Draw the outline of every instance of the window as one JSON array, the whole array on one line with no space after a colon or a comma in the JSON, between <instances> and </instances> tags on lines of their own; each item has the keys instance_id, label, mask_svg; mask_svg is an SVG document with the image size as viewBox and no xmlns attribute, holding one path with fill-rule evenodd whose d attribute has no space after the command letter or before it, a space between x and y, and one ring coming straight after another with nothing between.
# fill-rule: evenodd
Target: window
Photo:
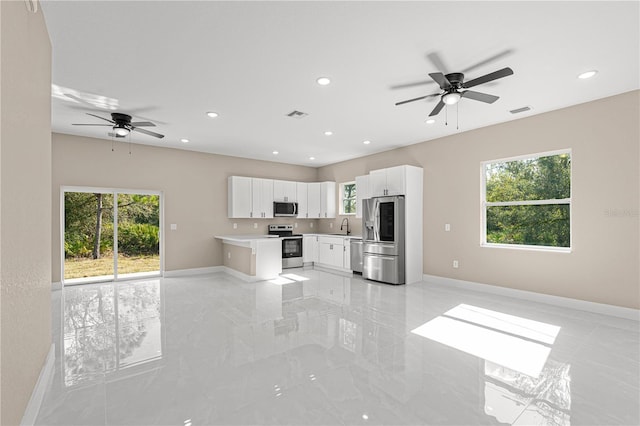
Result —
<instances>
[{"instance_id":1,"label":"window","mask_svg":"<svg viewBox=\"0 0 640 426\"><path fill-rule=\"evenodd\" d=\"M571 209L571 150L566 150L482 163L482 245L530 248L541 248L562 251L569 251L571 244L570 225Z\"/></svg>"},{"instance_id":2,"label":"window","mask_svg":"<svg viewBox=\"0 0 640 426\"><path fill-rule=\"evenodd\" d=\"M345 215L356 214L356 186L355 182L340 183L340 214Z\"/></svg>"}]
</instances>

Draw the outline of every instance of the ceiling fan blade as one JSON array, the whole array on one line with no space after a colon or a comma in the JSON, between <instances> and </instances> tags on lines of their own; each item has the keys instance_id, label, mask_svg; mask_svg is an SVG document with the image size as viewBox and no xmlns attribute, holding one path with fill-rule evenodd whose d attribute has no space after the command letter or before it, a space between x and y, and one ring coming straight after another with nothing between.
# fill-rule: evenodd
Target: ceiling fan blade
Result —
<instances>
[{"instance_id":1,"label":"ceiling fan blade","mask_svg":"<svg viewBox=\"0 0 640 426\"><path fill-rule=\"evenodd\" d=\"M109 122L115 124L115 122L111 120L105 118L94 114L89 113L85 113L88 115L104 120Z\"/></svg>"},{"instance_id":2,"label":"ceiling fan blade","mask_svg":"<svg viewBox=\"0 0 640 426\"><path fill-rule=\"evenodd\" d=\"M465 69L460 72L464 73L468 73L468 72L487 64L495 61L503 57L510 55L513 51L512 49L508 49L504 51L492 56Z\"/></svg>"},{"instance_id":3,"label":"ceiling fan blade","mask_svg":"<svg viewBox=\"0 0 640 426\"><path fill-rule=\"evenodd\" d=\"M445 105L443 101L441 99L439 102L429 115L430 116L434 116L438 114L442 109Z\"/></svg>"},{"instance_id":4,"label":"ceiling fan blade","mask_svg":"<svg viewBox=\"0 0 640 426\"><path fill-rule=\"evenodd\" d=\"M511 75L514 73L512 69L507 67L500 70L490 73L467 82L463 83L462 88L468 88L473 87L477 85L483 84L491 81Z\"/></svg>"},{"instance_id":5,"label":"ceiling fan blade","mask_svg":"<svg viewBox=\"0 0 640 426\"><path fill-rule=\"evenodd\" d=\"M424 96L407 100L399 102L395 104L396 106L412 102L436 96L440 96L440 93L439 93L427 95Z\"/></svg>"},{"instance_id":6,"label":"ceiling fan blade","mask_svg":"<svg viewBox=\"0 0 640 426\"><path fill-rule=\"evenodd\" d=\"M89 124L79 123L75 123L71 125L82 126L107 126L111 127L114 125L112 124Z\"/></svg>"},{"instance_id":7,"label":"ceiling fan blade","mask_svg":"<svg viewBox=\"0 0 640 426\"><path fill-rule=\"evenodd\" d=\"M143 122L131 122L130 124L135 127L154 127L156 126L154 123L147 121Z\"/></svg>"},{"instance_id":8,"label":"ceiling fan blade","mask_svg":"<svg viewBox=\"0 0 640 426\"><path fill-rule=\"evenodd\" d=\"M483 102L491 104L492 103L499 99L499 97L497 96L483 93L469 90L462 92L462 97L468 98L474 100Z\"/></svg>"},{"instance_id":9,"label":"ceiling fan blade","mask_svg":"<svg viewBox=\"0 0 640 426\"><path fill-rule=\"evenodd\" d=\"M435 82L432 80L425 81L427 80L423 81L408 83L391 86L389 87L393 90L398 89L408 88L425 85L429 84L433 84Z\"/></svg>"},{"instance_id":10,"label":"ceiling fan blade","mask_svg":"<svg viewBox=\"0 0 640 426\"><path fill-rule=\"evenodd\" d=\"M158 138L164 138L164 135L143 129L142 128L132 127L131 130L135 131L152 136Z\"/></svg>"},{"instance_id":11,"label":"ceiling fan blade","mask_svg":"<svg viewBox=\"0 0 640 426\"><path fill-rule=\"evenodd\" d=\"M433 52L427 55L427 56L429 60L430 60L437 70L441 71L443 73L448 73L449 71L448 67L446 66L442 60L437 52Z\"/></svg>"},{"instance_id":12,"label":"ceiling fan blade","mask_svg":"<svg viewBox=\"0 0 640 426\"><path fill-rule=\"evenodd\" d=\"M431 78L438 83L441 89L446 90L450 88L451 84L447 78L442 73L438 72L439 73L430 73Z\"/></svg>"}]
</instances>

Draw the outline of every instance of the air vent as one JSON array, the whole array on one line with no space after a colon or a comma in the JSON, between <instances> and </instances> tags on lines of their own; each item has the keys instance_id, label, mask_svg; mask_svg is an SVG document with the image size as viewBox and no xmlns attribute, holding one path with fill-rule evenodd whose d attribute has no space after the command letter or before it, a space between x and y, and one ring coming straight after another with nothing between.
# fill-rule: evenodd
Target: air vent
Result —
<instances>
[{"instance_id":1,"label":"air vent","mask_svg":"<svg viewBox=\"0 0 640 426\"><path fill-rule=\"evenodd\" d=\"M288 117L296 118L298 119L306 117L309 114L299 111L295 110L287 114Z\"/></svg>"},{"instance_id":2,"label":"air vent","mask_svg":"<svg viewBox=\"0 0 640 426\"><path fill-rule=\"evenodd\" d=\"M520 108L509 111L511 112L509 113L516 114L524 112L529 111L532 109L528 106L527 106Z\"/></svg>"}]
</instances>

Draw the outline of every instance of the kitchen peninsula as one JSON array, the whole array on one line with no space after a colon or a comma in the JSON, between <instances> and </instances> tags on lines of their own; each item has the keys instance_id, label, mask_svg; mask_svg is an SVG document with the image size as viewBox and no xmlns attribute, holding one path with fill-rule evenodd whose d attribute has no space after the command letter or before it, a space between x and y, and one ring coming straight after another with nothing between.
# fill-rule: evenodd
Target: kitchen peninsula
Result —
<instances>
[{"instance_id":1,"label":"kitchen peninsula","mask_svg":"<svg viewBox=\"0 0 640 426\"><path fill-rule=\"evenodd\" d=\"M282 243L281 239L276 236L264 235L230 235L226 236L215 236L216 239L222 240L223 246L223 263L228 273L249 282L271 279L277 278L282 271L281 248Z\"/></svg>"}]
</instances>

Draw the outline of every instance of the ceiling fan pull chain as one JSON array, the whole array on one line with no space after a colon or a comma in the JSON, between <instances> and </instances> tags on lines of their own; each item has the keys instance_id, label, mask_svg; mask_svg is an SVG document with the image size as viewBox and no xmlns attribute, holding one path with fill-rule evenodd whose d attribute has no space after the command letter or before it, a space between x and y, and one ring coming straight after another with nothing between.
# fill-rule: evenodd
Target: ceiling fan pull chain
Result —
<instances>
[{"instance_id":1,"label":"ceiling fan pull chain","mask_svg":"<svg viewBox=\"0 0 640 426\"><path fill-rule=\"evenodd\" d=\"M445 108L445 125L448 125L448 104Z\"/></svg>"},{"instance_id":2,"label":"ceiling fan pull chain","mask_svg":"<svg viewBox=\"0 0 640 426\"><path fill-rule=\"evenodd\" d=\"M460 102L456 103L456 130L459 130L459 103Z\"/></svg>"},{"instance_id":3,"label":"ceiling fan pull chain","mask_svg":"<svg viewBox=\"0 0 640 426\"><path fill-rule=\"evenodd\" d=\"M112 152L114 152L114 146L115 136L112 135L111 137L112 145Z\"/></svg>"}]
</instances>

